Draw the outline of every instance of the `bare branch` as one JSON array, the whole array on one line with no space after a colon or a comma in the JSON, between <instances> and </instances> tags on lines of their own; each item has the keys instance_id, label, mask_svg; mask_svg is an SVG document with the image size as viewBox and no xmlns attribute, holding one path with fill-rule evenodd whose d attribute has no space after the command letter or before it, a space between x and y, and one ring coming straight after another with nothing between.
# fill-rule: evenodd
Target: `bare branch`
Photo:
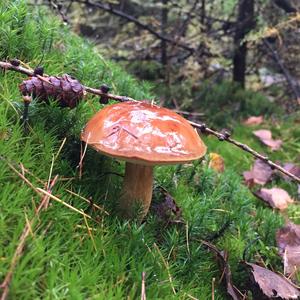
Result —
<instances>
[{"instance_id":1,"label":"bare branch","mask_svg":"<svg viewBox=\"0 0 300 300\"><path fill-rule=\"evenodd\" d=\"M273 168L276 169L289 177L298 183L300 183L300 178L289 172L279 165L270 160L268 157L261 154L251 148L247 145L237 141L231 138L229 133L225 132L224 133L218 132L208 127L203 123L197 123L190 121L189 123L196 128L200 129L200 131L204 133L213 135L221 141L226 141L249 153L255 157L262 160ZM83 86L86 92L88 92L108 98L122 102L129 101L139 101L129 97L122 96L106 93L98 89L90 88L92 87ZM16 71L33 77L33 71L19 66L14 66L10 63L0 61L0 68L7 70L11 70ZM47 76L43 77L38 75L42 80L47 80Z\"/></svg>"},{"instance_id":2,"label":"bare branch","mask_svg":"<svg viewBox=\"0 0 300 300\"><path fill-rule=\"evenodd\" d=\"M127 14L124 12L112 7L110 4L106 4L99 2L95 3L89 0L76 0L72 1L75 2L88 5L105 11L122 18L128 20L126 21L131 22L133 23L139 27L147 31L156 37L161 40L177 46L178 47L193 53L196 52L196 49L190 46L183 43L178 43L178 41L171 39L171 38L161 34L154 29L148 25L143 23L136 18L132 16Z\"/></svg>"},{"instance_id":3,"label":"bare branch","mask_svg":"<svg viewBox=\"0 0 300 300\"><path fill-rule=\"evenodd\" d=\"M237 141L231 138L229 133L225 132L224 133L218 132L209 128L204 124L200 124L193 122L189 121L191 125L197 128L199 128L201 132L208 134L213 135L219 139L221 141L226 141L253 155L255 157L262 160L274 169L276 169L281 172L288 176L295 181L299 183L300 183L300 178L284 169L284 168L270 160L268 157L261 154L251 148L247 145Z\"/></svg>"},{"instance_id":4,"label":"bare branch","mask_svg":"<svg viewBox=\"0 0 300 300\"><path fill-rule=\"evenodd\" d=\"M48 0L50 7L51 7L58 12L62 20L65 24L69 24L68 18L67 17L63 11L62 12L62 8L61 4L56 3L56 1Z\"/></svg>"},{"instance_id":5,"label":"bare branch","mask_svg":"<svg viewBox=\"0 0 300 300\"><path fill-rule=\"evenodd\" d=\"M300 88L296 81L296 80L293 79L288 70L284 65L284 64L277 50L273 48L271 44L265 39L263 39L263 43L264 43L271 53L274 61L277 63L284 75L289 85L295 96L298 103L300 103Z\"/></svg>"}]
</instances>

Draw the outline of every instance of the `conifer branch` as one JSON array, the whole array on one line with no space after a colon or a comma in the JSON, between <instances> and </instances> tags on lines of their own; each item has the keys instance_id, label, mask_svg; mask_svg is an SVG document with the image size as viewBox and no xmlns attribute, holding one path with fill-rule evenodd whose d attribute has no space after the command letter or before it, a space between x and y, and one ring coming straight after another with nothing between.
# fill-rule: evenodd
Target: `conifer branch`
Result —
<instances>
[{"instance_id":1,"label":"conifer branch","mask_svg":"<svg viewBox=\"0 0 300 300\"><path fill-rule=\"evenodd\" d=\"M235 140L230 137L230 133L226 132L219 132L212 129L208 127L203 123L197 123L190 121L189 122L192 126L199 129L203 133L215 136L221 141L226 141L245 151L249 153L253 156L263 161L267 164L273 169L276 169L290 178L299 184L300 184L300 178L285 169L279 165L270 160L267 156L262 155L247 145ZM25 74L29 76L38 76L42 80L47 81L47 76L35 75L33 70L24 68L17 63L17 60L13 60L13 62L6 62L0 61L0 68L7 70L11 70ZM108 93L100 89L97 89L82 85L84 89L87 92L104 97L107 99L111 99L122 102L131 101L139 101L132 98L125 96L116 95Z\"/></svg>"}]
</instances>

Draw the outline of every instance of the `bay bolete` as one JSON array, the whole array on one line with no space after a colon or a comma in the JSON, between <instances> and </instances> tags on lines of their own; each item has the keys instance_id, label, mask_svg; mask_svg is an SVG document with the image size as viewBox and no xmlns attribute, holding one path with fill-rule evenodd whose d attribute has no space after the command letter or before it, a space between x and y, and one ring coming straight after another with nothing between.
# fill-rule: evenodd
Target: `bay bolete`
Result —
<instances>
[{"instance_id":1,"label":"bay bolete","mask_svg":"<svg viewBox=\"0 0 300 300\"><path fill-rule=\"evenodd\" d=\"M120 202L121 215L130 218L134 216L137 205L140 206L140 213L139 217L143 218L148 212L152 197L153 179L153 168L155 165L174 164L180 164L198 159L205 155L206 151L206 147L198 134L185 118L168 109L144 102L124 102L107 106L92 117L83 130L80 138L96 150L111 157L126 161L125 174Z\"/></svg>"}]
</instances>

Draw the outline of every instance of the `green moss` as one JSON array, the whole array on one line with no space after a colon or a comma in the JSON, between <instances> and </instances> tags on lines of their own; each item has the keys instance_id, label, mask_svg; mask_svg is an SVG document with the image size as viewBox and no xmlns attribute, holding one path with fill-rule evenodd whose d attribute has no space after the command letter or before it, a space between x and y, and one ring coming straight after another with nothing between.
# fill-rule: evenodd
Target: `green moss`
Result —
<instances>
[{"instance_id":1,"label":"green moss","mask_svg":"<svg viewBox=\"0 0 300 300\"><path fill-rule=\"evenodd\" d=\"M239 120L248 116L256 116L260 115L269 116L275 113L280 114L281 112L280 108L270 101L267 97L260 93L242 89L238 84L232 82L225 81L213 85L210 83L205 83L195 90L192 97L194 99L193 106L194 108L204 112L210 122L216 126L221 126L226 127L231 126L233 120Z\"/></svg>"},{"instance_id":2,"label":"green moss","mask_svg":"<svg viewBox=\"0 0 300 300\"><path fill-rule=\"evenodd\" d=\"M209 148L222 154L226 161L226 172L220 175L207 168L207 160L184 166L162 166L155 169L155 182L167 188L182 209L187 225L168 225L160 223L152 213L145 224L141 225L120 220L115 216L113 204L118 200L122 178L110 172L124 174L124 164L104 157L88 148L83 167L83 177L79 178L78 164L80 147L79 134L82 127L93 111L101 108L97 98L90 96L74 110L60 109L54 102L49 105L35 103L31 104L30 117L31 132L25 136L19 121L22 104L18 86L25 76L12 72L0 72L0 155L13 163L21 164L34 175L24 173L34 186L44 188L50 173L60 175L52 193L74 207L90 215L95 220L87 219L93 236L94 242L88 233L85 221L81 215L61 204L51 200L49 207L32 226L34 233L27 238L26 246L13 274L10 290L10 299L126 299L136 299L140 297L142 272L146 272L146 291L148 299L186 299L192 296L202 299L210 299L212 277L219 278L221 274L214 257L201 244L198 240L213 238L213 243L230 252L230 260L236 285L242 284L241 279L244 273L237 265L245 250L257 236L260 242L252 244L247 253L249 260L253 260L256 254L260 253L268 264L282 268L278 258L274 253L274 232L284 222L279 215L255 200L247 188L243 186L240 174L241 168L250 164L251 160L232 147L207 139ZM149 84L140 83L114 63L106 60L88 43L70 33L67 27L42 11L32 11L21 1L11 1L10 5L0 4L0 59L18 57L34 67L39 63L43 64L49 74L70 73L86 84L96 87L105 82L111 86L113 92L141 99L151 97ZM34 217L34 208L41 202L41 197L26 185L9 167L6 161L0 160L0 281L2 281L8 269L26 221ZM105 207L110 216L94 209L79 197L70 194L67 190L71 190L87 198L92 197L94 202ZM221 285L217 285L215 299L225 299L225 290ZM250 134L250 130L241 128L236 131L238 138ZM292 206L288 213L299 221L299 213ZM58 151L65 137L66 141L61 153L57 156ZM296 134L293 143L299 140Z\"/></svg>"}]
</instances>

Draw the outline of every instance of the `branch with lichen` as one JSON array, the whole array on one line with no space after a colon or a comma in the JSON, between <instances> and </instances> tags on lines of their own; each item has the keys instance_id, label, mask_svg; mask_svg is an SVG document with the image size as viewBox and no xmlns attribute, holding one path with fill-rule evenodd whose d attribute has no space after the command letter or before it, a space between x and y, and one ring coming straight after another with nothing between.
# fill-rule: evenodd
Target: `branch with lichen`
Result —
<instances>
[{"instance_id":1,"label":"branch with lichen","mask_svg":"<svg viewBox=\"0 0 300 300\"><path fill-rule=\"evenodd\" d=\"M231 138L230 133L225 131L221 132L216 131L208 127L203 123L197 123L190 121L189 122L192 126L199 129L203 133L217 137L221 141L225 141L249 153L253 156L263 161L267 164L273 169L275 169L289 177L300 185L300 178L285 169L279 165L275 163L266 156L259 153L247 145L235 140ZM10 62L6 62L0 61L0 68L6 70L10 70L14 71L30 76L36 76L40 79L48 82L47 77L50 77L47 75L42 76L40 75L36 75L33 69L30 69L21 65L23 64L18 60L11 60ZM106 99L110 99L122 102L131 101L138 101L138 100L125 96L116 95L109 93L104 89L97 89L83 85L85 92L100 96Z\"/></svg>"}]
</instances>

